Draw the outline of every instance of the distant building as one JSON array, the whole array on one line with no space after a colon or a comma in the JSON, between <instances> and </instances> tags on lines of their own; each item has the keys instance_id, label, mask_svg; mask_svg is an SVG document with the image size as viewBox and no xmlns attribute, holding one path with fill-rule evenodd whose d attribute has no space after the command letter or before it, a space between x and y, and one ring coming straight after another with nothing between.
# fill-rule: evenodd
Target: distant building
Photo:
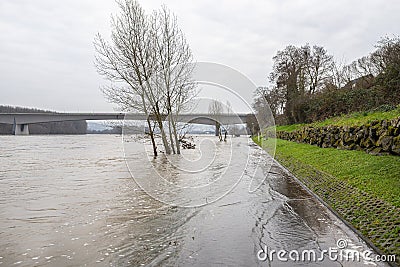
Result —
<instances>
[{"instance_id":1,"label":"distant building","mask_svg":"<svg viewBox=\"0 0 400 267\"><path fill-rule=\"evenodd\" d=\"M374 76L370 74L363 76L355 79L347 83L343 88L346 89L351 89L370 88L374 83Z\"/></svg>"}]
</instances>

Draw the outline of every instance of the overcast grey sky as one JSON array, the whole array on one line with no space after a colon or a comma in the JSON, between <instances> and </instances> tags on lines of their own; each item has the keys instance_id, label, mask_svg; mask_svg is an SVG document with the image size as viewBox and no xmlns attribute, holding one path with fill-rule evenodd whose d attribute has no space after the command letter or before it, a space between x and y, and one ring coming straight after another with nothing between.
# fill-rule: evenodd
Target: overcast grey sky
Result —
<instances>
[{"instance_id":1,"label":"overcast grey sky","mask_svg":"<svg viewBox=\"0 0 400 267\"><path fill-rule=\"evenodd\" d=\"M373 45L384 35L398 35L400 22L400 2L396 0L365 0L361 1L333 0L326 1L316 0L249 0L238 1L226 0L177 1L148 0L140 2L147 11L160 7L164 3L177 15L179 23L191 46L196 61L208 61L222 63L241 71L258 85L267 85L267 76L271 69L272 59L277 50L283 49L288 44L301 45L306 43L322 45L337 58L343 58L349 62L368 53L373 50ZM65 1L43 0L0 0L0 104L35 107L61 111L113 111L113 105L106 101L99 90L99 86L105 82L97 73L93 64L94 59L93 38L97 32L109 37L110 29L110 14L117 12L115 1L109 0L71 0Z\"/></svg>"}]
</instances>

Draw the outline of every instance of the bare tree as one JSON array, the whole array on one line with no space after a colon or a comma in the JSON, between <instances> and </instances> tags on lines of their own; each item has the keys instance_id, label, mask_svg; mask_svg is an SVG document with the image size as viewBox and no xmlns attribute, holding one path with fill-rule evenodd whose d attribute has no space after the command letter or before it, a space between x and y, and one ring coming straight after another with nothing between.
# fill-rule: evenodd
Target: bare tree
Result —
<instances>
[{"instance_id":1,"label":"bare tree","mask_svg":"<svg viewBox=\"0 0 400 267\"><path fill-rule=\"evenodd\" d=\"M400 36L395 36L393 37L384 37L379 40L376 46L377 50L371 53L371 61L379 73L384 72L389 66L394 67L398 70L400 69Z\"/></svg>"},{"instance_id":2,"label":"bare tree","mask_svg":"<svg viewBox=\"0 0 400 267\"><path fill-rule=\"evenodd\" d=\"M350 64L346 64L344 59L340 59L342 60L337 60L332 63L332 66L330 76L330 80L329 80L335 87L336 89L341 88L353 80L358 77L359 73L355 68L358 68L355 66L356 62L354 62Z\"/></svg>"},{"instance_id":3,"label":"bare tree","mask_svg":"<svg viewBox=\"0 0 400 267\"><path fill-rule=\"evenodd\" d=\"M226 112L225 112L227 116L234 114L231 103L227 100L225 104L225 106ZM224 127L227 132L232 134L233 137L233 134L234 124L232 125L225 125Z\"/></svg>"},{"instance_id":4,"label":"bare tree","mask_svg":"<svg viewBox=\"0 0 400 267\"><path fill-rule=\"evenodd\" d=\"M305 53L305 68L308 80L309 86L309 93L313 94L316 90L320 88L329 77L330 71L332 67L333 59L332 55L328 55L326 49L320 46L314 45L311 49L308 44L302 48Z\"/></svg>"},{"instance_id":5,"label":"bare tree","mask_svg":"<svg viewBox=\"0 0 400 267\"><path fill-rule=\"evenodd\" d=\"M156 51L157 58L159 61L160 69L157 81L157 87L161 90L164 101L164 105L168 120L168 124L171 146L174 153L180 154L179 136L177 130L177 124L175 117L183 110L185 106L195 93L195 87L191 80L191 76L193 69L193 65L188 64L192 62L192 53L181 30L179 29L176 17L164 6L161 9L153 14L154 23L152 25L157 35L154 46Z\"/></svg>"},{"instance_id":6,"label":"bare tree","mask_svg":"<svg viewBox=\"0 0 400 267\"><path fill-rule=\"evenodd\" d=\"M253 105L254 109L258 112L256 113L265 114L265 109L266 109L265 105L268 104L270 108L271 112L274 117L283 113L285 104L285 97L281 90L275 87L259 87L256 89L255 96L255 101Z\"/></svg>"},{"instance_id":7,"label":"bare tree","mask_svg":"<svg viewBox=\"0 0 400 267\"><path fill-rule=\"evenodd\" d=\"M112 17L111 30L111 43L106 42L98 33L94 42L96 53L96 66L99 73L111 81L112 84L101 89L110 102L117 103L122 110L143 112L146 114L150 137L152 142L154 155L157 156L157 151L152 122L155 121L160 131L166 154L171 154L170 144L165 131L164 122L166 116L172 115L172 109L177 115L187 100L193 87L188 85L191 71L187 64L193 59L185 39L176 22L176 18L164 7L150 15L146 15L141 6L134 0L119 0L118 4L120 9L120 15ZM170 125L175 133L175 145L179 154L179 144L176 132L176 121L170 119ZM170 138L173 147L174 144Z\"/></svg>"},{"instance_id":8,"label":"bare tree","mask_svg":"<svg viewBox=\"0 0 400 267\"><path fill-rule=\"evenodd\" d=\"M299 105L301 104L305 91L305 76L304 78L305 61L304 56L306 54L303 49L290 45L283 50L279 51L273 58L274 63L272 72L270 74L270 82L275 84L276 89L280 91L280 94L284 95L285 103L284 113L289 123L293 123L301 121L302 114L299 112Z\"/></svg>"},{"instance_id":9,"label":"bare tree","mask_svg":"<svg viewBox=\"0 0 400 267\"><path fill-rule=\"evenodd\" d=\"M341 88L343 85L343 79L342 72L344 64L343 62L345 61L341 60L343 61L337 61L335 60L332 65L332 66L329 83L330 82L332 84L335 89Z\"/></svg>"},{"instance_id":10,"label":"bare tree","mask_svg":"<svg viewBox=\"0 0 400 267\"><path fill-rule=\"evenodd\" d=\"M144 11L136 1L119 1L120 15L112 17L111 28L111 44L104 40L100 34L97 34L94 43L96 53L96 66L99 73L111 81L112 85L103 87L102 90L105 95L110 101L119 105L122 110L129 111L137 111L146 113L149 132L153 148L154 155L157 156L157 150L152 124L150 119L151 105L148 96L148 89L147 82L151 74L155 72L155 58L152 51L151 41L152 37L149 30L149 23Z\"/></svg>"}]
</instances>

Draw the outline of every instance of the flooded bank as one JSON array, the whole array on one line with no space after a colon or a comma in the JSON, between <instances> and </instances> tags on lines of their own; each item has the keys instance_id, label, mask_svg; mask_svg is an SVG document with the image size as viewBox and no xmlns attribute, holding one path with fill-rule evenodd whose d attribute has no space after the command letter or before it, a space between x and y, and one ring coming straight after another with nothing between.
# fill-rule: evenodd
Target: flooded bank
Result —
<instances>
[{"instance_id":1,"label":"flooded bank","mask_svg":"<svg viewBox=\"0 0 400 267\"><path fill-rule=\"evenodd\" d=\"M260 157L269 163L269 157L245 137L233 138L228 142L215 142L205 139L217 137L194 137L199 149L183 152L182 159L162 155L150 163L148 157L139 150L130 149L128 167L140 182L147 181L151 184L154 178L154 169L171 184L180 186L178 191L163 190L163 183L142 190L131 176L126 165L121 137L108 135L87 135L83 136L0 136L1 147L0 160L0 266L222 266L363 266L367 264L361 258L360 262L332 260L325 256L324 262L284 262L275 257L272 261L260 258L260 250L313 251L317 253L330 248L337 248L337 240L347 240L346 249L362 252L369 249L358 237L294 181L277 165L271 167L263 164L256 171L257 161ZM218 151L210 166L205 160L202 173L184 172L178 168L168 168L168 161L189 171L204 163L197 159L208 157L198 151ZM216 184L220 181L218 189L227 184L236 186L224 191L195 190L196 194L190 195L181 188ZM244 156L232 152L232 146L250 156L246 169L242 169ZM223 173L229 178L231 173L244 172L240 180L219 179ZM261 181L267 177L256 191L249 193L251 180ZM193 207L181 207L189 202ZM222 195L222 199L208 198Z\"/></svg>"}]
</instances>

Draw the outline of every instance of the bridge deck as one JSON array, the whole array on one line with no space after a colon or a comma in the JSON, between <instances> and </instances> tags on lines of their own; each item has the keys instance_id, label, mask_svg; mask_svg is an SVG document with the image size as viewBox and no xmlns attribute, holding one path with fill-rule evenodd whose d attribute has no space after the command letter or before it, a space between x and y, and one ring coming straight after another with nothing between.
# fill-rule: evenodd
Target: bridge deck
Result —
<instances>
[{"instance_id":1,"label":"bridge deck","mask_svg":"<svg viewBox=\"0 0 400 267\"><path fill-rule=\"evenodd\" d=\"M146 120L146 115L139 113L63 113L0 113L0 123L7 124L29 124L49 122L71 121L86 120ZM221 114L217 115L205 114L181 114L175 117L175 120L179 122L193 123L214 125L217 120L221 124L239 124L246 123L249 117L250 116L255 116L251 114Z\"/></svg>"}]
</instances>

